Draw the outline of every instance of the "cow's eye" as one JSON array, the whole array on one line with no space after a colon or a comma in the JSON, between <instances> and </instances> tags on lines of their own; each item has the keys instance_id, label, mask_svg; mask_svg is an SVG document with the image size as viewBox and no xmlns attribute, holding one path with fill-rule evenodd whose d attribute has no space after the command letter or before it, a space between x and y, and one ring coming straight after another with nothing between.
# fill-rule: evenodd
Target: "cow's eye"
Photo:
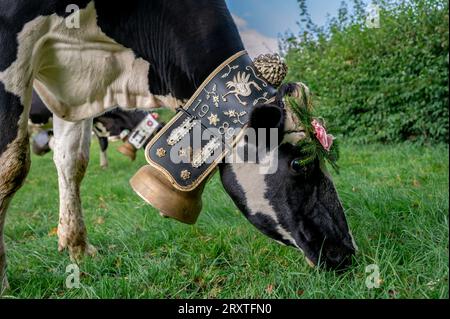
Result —
<instances>
[{"instance_id":1,"label":"cow's eye","mask_svg":"<svg viewBox=\"0 0 450 319\"><path fill-rule=\"evenodd\" d=\"M301 159L294 159L293 161L292 159L290 166L292 170L296 173L302 173L306 172L307 168L305 164L306 163L303 163Z\"/></svg>"}]
</instances>

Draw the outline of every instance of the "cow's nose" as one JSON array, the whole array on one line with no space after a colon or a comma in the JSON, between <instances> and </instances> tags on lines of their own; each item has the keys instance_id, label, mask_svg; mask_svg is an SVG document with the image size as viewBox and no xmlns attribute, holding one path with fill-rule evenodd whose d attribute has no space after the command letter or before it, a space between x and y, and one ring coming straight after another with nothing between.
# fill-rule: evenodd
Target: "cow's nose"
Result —
<instances>
[{"instance_id":1,"label":"cow's nose","mask_svg":"<svg viewBox=\"0 0 450 319\"><path fill-rule=\"evenodd\" d=\"M355 250L347 248L348 247L342 248L338 248L334 247L334 248L327 250L324 257L324 262L326 267L330 269L335 270L341 271L347 269L352 263L352 258L355 254Z\"/></svg>"}]
</instances>

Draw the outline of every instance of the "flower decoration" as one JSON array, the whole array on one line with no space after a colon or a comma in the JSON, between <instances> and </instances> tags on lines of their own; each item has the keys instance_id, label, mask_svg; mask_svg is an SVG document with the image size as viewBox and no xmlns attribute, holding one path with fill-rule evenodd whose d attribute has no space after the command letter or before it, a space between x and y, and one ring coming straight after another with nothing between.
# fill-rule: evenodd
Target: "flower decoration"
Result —
<instances>
[{"instance_id":1,"label":"flower decoration","mask_svg":"<svg viewBox=\"0 0 450 319\"><path fill-rule=\"evenodd\" d=\"M315 131L315 135L317 139L321 144L326 151L330 151L330 149L333 143L334 138L335 139L333 135L329 134L327 134L327 132L325 128L317 119L313 119L311 123Z\"/></svg>"},{"instance_id":2,"label":"flower decoration","mask_svg":"<svg viewBox=\"0 0 450 319\"><path fill-rule=\"evenodd\" d=\"M306 136L297 143L297 147L298 147L303 156L300 165L306 165L317 158L321 161L326 161L331 165L336 172L340 172L337 163L339 156L339 149L337 141L335 137L327 132L325 121L323 118L317 117L313 114L312 106L311 108L309 103L303 105L299 105L296 98L288 97L286 99L290 108L297 117L302 128Z\"/></svg>"}]
</instances>

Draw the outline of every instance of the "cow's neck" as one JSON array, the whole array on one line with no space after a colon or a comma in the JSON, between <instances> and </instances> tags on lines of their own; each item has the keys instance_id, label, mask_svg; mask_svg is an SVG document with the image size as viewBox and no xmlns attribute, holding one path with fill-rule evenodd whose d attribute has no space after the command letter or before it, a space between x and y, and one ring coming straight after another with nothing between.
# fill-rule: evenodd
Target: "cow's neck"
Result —
<instances>
[{"instance_id":1,"label":"cow's neck","mask_svg":"<svg viewBox=\"0 0 450 319\"><path fill-rule=\"evenodd\" d=\"M150 62L149 82L151 93L159 95L171 94L179 99L187 99L193 94L195 90L214 69L230 56L239 51L243 50L243 45L233 20L223 0L174 1L156 0L152 1L140 0L131 1L127 6L110 2L96 1L96 6L99 26L107 35L123 45L132 49L138 56Z\"/></svg>"}]
</instances>

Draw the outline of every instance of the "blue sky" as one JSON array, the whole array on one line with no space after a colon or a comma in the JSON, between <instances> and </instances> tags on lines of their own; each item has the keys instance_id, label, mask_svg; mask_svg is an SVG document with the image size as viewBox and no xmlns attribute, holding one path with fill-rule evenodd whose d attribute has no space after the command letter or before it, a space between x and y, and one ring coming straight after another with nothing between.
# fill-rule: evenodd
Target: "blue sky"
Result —
<instances>
[{"instance_id":1,"label":"blue sky","mask_svg":"<svg viewBox=\"0 0 450 319\"><path fill-rule=\"evenodd\" d=\"M299 30L296 24L299 17L299 10L296 0L226 0L230 10L233 14L246 21L248 29L253 29L268 37L276 38L278 34L282 34L287 30L297 33ZM319 25L323 25L326 21L327 15L335 16L340 6L341 0L307 0L308 8L314 22Z\"/></svg>"},{"instance_id":2,"label":"blue sky","mask_svg":"<svg viewBox=\"0 0 450 319\"><path fill-rule=\"evenodd\" d=\"M274 53L278 51L278 37L288 31L298 34L300 30L296 23L299 19L299 8L296 0L225 0L234 18L239 30L245 46L251 57L254 57L260 54L269 52ZM307 0L308 9L311 15L313 22L320 26L325 24L327 20L327 15L336 16L342 0Z\"/></svg>"}]
</instances>

